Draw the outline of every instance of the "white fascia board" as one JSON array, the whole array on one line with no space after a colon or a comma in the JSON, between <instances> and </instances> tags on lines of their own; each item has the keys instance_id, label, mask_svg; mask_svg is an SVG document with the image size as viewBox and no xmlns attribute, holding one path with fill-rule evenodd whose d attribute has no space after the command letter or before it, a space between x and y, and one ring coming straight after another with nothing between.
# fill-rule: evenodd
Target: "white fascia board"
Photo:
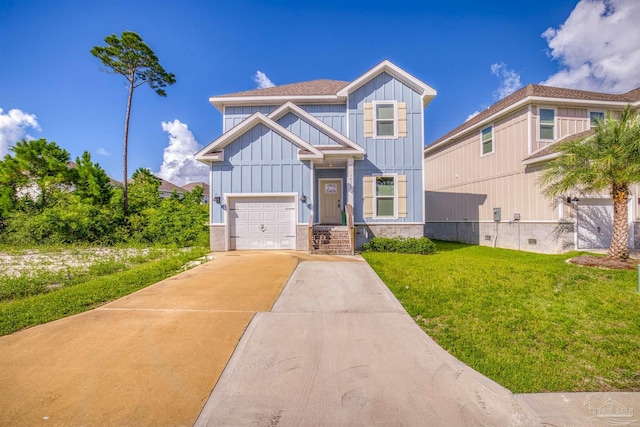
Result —
<instances>
[{"instance_id":1,"label":"white fascia board","mask_svg":"<svg viewBox=\"0 0 640 427\"><path fill-rule=\"evenodd\" d=\"M250 96L244 97L240 96L232 97L210 97L208 101L221 112L228 106L240 106L273 105L279 105L288 101L295 101L299 103L340 103L341 100L339 96L333 95L295 95L293 96Z\"/></svg>"},{"instance_id":2,"label":"white fascia board","mask_svg":"<svg viewBox=\"0 0 640 427\"><path fill-rule=\"evenodd\" d=\"M351 93L381 73L386 72L392 76L405 84L420 94L422 99L423 108L425 108L437 94L437 91L428 85L389 61L384 60L340 90L337 94L340 97L346 97Z\"/></svg>"},{"instance_id":3,"label":"white fascia board","mask_svg":"<svg viewBox=\"0 0 640 427\"><path fill-rule=\"evenodd\" d=\"M559 98L554 98L535 96L529 96L497 112L472 126L466 128L435 145L433 144L425 148L424 155L463 136L476 130L477 128L482 127L528 104L542 103L547 105L552 104L585 105L620 107L624 107L628 103L617 101L599 101L579 99Z\"/></svg>"},{"instance_id":4,"label":"white fascia board","mask_svg":"<svg viewBox=\"0 0 640 427\"><path fill-rule=\"evenodd\" d=\"M208 155L225 147L226 145L246 131L256 125L262 119L268 119L262 113L256 112L240 123L210 143L195 154L194 157L198 160L203 159Z\"/></svg>"},{"instance_id":5,"label":"white fascia board","mask_svg":"<svg viewBox=\"0 0 640 427\"><path fill-rule=\"evenodd\" d=\"M315 127L323 133L338 142L340 142L345 146L364 154L364 148L360 146L351 140L311 114L289 101L268 115L268 117L275 121L281 118L289 112L291 112L303 120Z\"/></svg>"},{"instance_id":6,"label":"white fascia board","mask_svg":"<svg viewBox=\"0 0 640 427\"><path fill-rule=\"evenodd\" d=\"M327 149L329 150L321 150L327 158L331 157L332 158L340 158L338 159L350 158L358 160L362 160L364 158L364 154L365 153L351 150L333 150Z\"/></svg>"},{"instance_id":7,"label":"white fascia board","mask_svg":"<svg viewBox=\"0 0 640 427\"><path fill-rule=\"evenodd\" d=\"M522 163L524 165L528 165L545 162L556 158L561 154L556 152L554 153L548 154L544 156L539 157L527 160L523 160Z\"/></svg>"}]
</instances>

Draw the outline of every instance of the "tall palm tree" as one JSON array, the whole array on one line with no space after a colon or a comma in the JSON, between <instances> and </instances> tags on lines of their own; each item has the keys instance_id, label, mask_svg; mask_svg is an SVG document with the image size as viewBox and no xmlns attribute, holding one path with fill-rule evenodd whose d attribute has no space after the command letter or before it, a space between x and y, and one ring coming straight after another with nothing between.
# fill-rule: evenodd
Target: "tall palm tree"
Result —
<instances>
[{"instance_id":1,"label":"tall palm tree","mask_svg":"<svg viewBox=\"0 0 640 427\"><path fill-rule=\"evenodd\" d=\"M631 184L640 183L640 115L628 105L621 113L607 113L604 119L597 122L594 133L585 137L556 143L555 150L560 155L548 163L540 181L544 194L548 196L556 196L575 190L581 194L596 194L607 190L613 199L613 234L608 253L609 258L624 260L628 258L628 202Z\"/></svg>"}]
</instances>

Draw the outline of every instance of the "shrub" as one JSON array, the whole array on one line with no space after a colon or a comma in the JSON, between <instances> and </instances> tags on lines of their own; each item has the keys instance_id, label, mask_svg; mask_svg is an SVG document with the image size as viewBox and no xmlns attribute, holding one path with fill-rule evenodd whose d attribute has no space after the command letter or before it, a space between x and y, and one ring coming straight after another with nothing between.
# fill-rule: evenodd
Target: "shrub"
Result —
<instances>
[{"instance_id":1,"label":"shrub","mask_svg":"<svg viewBox=\"0 0 640 427\"><path fill-rule=\"evenodd\" d=\"M436 249L435 244L429 239L425 237L415 238L393 237L395 238L379 237L374 237L362 247L364 251L379 252L391 252L417 254L425 254L434 253Z\"/></svg>"}]
</instances>

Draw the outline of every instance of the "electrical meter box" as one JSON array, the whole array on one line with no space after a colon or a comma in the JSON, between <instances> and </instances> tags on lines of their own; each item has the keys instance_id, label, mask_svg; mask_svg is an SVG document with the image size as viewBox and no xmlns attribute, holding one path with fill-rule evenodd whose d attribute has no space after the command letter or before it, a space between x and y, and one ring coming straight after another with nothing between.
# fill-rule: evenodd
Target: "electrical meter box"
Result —
<instances>
[{"instance_id":1,"label":"electrical meter box","mask_svg":"<svg viewBox=\"0 0 640 427\"><path fill-rule=\"evenodd\" d=\"M501 221L501 208L497 207L499 208L493 208L493 217L494 221Z\"/></svg>"},{"instance_id":2,"label":"electrical meter box","mask_svg":"<svg viewBox=\"0 0 640 427\"><path fill-rule=\"evenodd\" d=\"M514 213L514 221L520 221L521 217L520 213Z\"/></svg>"}]
</instances>

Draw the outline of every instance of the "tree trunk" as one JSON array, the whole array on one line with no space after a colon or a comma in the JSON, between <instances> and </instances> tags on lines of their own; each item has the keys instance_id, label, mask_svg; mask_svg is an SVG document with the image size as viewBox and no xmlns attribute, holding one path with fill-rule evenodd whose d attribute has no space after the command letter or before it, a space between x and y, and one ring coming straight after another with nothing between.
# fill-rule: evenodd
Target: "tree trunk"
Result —
<instances>
[{"instance_id":1,"label":"tree trunk","mask_svg":"<svg viewBox=\"0 0 640 427\"><path fill-rule=\"evenodd\" d=\"M614 184L612 188L613 205L614 209L613 222L613 234L611 244L608 253L608 257L614 259L625 260L629 257L628 246L628 200L629 190L627 184Z\"/></svg>"},{"instance_id":2,"label":"tree trunk","mask_svg":"<svg viewBox=\"0 0 640 427\"><path fill-rule=\"evenodd\" d=\"M128 137L130 117L133 93L134 87L133 82L134 77L133 72L130 76L130 81L128 98L126 115L125 124L123 148L123 210L125 221L128 217L128 180L128 171L127 167L128 161Z\"/></svg>"}]
</instances>

